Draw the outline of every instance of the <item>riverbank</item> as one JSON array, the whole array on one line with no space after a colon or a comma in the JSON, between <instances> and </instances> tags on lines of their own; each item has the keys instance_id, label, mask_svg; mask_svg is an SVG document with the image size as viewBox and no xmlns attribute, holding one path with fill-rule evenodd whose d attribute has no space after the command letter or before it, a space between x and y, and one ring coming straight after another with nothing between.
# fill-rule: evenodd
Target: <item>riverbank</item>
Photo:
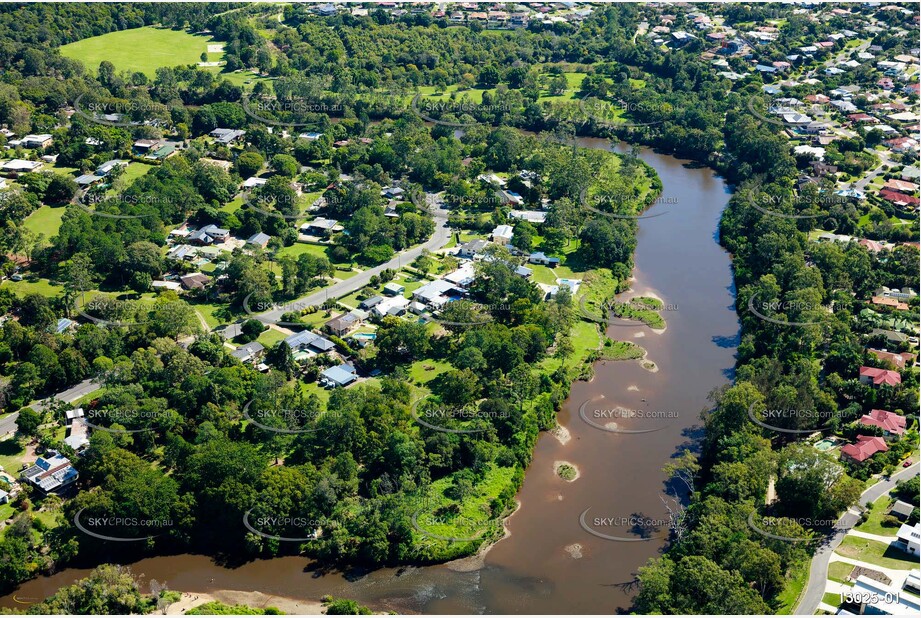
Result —
<instances>
[{"instance_id":1,"label":"riverbank","mask_svg":"<svg viewBox=\"0 0 921 618\"><path fill-rule=\"evenodd\" d=\"M265 594L257 591L229 590L217 590L209 593L201 592L183 592L179 601L167 607L166 615L181 615L193 608L215 601L230 605L244 605L250 607L262 609L270 607L276 608L286 614L319 615L324 614L326 608L321 601L313 602L292 598Z\"/></svg>"}]
</instances>

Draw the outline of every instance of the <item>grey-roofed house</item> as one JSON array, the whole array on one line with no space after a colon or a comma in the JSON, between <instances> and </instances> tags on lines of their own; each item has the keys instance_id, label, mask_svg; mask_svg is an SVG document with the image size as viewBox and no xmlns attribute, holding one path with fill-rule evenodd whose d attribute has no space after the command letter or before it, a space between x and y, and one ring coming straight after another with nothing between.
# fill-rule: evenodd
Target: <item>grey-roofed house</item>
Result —
<instances>
[{"instance_id":1,"label":"grey-roofed house","mask_svg":"<svg viewBox=\"0 0 921 618\"><path fill-rule=\"evenodd\" d=\"M908 518L916 507L916 506L910 503L899 500L897 500L890 509L890 514L902 520L904 520Z\"/></svg>"},{"instance_id":2,"label":"grey-roofed house","mask_svg":"<svg viewBox=\"0 0 921 618\"><path fill-rule=\"evenodd\" d=\"M383 301L383 296L373 296L364 300L359 303L359 307L363 309L371 309L378 304Z\"/></svg>"},{"instance_id":3,"label":"grey-roofed house","mask_svg":"<svg viewBox=\"0 0 921 618\"><path fill-rule=\"evenodd\" d=\"M245 131L241 130L236 130L224 128L216 128L210 132L211 137L215 138L218 143L226 144L230 144L240 139L245 135Z\"/></svg>"},{"instance_id":4,"label":"grey-roofed house","mask_svg":"<svg viewBox=\"0 0 921 618\"><path fill-rule=\"evenodd\" d=\"M235 349L230 355L242 362L252 362L258 359L263 354L265 349L263 345L257 342L251 342Z\"/></svg>"},{"instance_id":5,"label":"grey-roofed house","mask_svg":"<svg viewBox=\"0 0 921 618\"><path fill-rule=\"evenodd\" d=\"M247 239L246 244L249 245L258 246L264 249L268 244L271 238L269 235L262 232L258 232Z\"/></svg>"},{"instance_id":6,"label":"grey-roofed house","mask_svg":"<svg viewBox=\"0 0 921 618\"><path fill-rule=\"evenodd\" d=\"M130 164L128 161L117 159L110 160L98 166L95 173L100 176L107 176L110 172L118 167L126 167Z\"/></svg>"},{"instance_id":7,"label":"grey-roofed house","mask_svg":"<svg viewBox=\"0 0 921 618\"><path fill-rule=\"evenodd\" d=\"M530 254L529 259L529 263L538 264L554 267L560 265L560 259L555 257L550 257L541 252L535 252Z\"/></svg>"},{"instance_id":8,"label":"grey-roofed house","mask_svg":"<svg viewBox=\"0 0 921 618\"><path fill-rule=\"evenodd\" d=\"M357 379L357 375L354 368L349 364L342 364L342 365L326 368L320 375L320 379L323 384L329 387L346 387Z\"/></svg>"},{"instance_id":9,"label":"grey-roofed house","mask_svg":"<svg viewBox=\"0 0 921 618\"><path fill-rule=\"evenodd\" d=\"M405 286L392 282L388 282L383 288L384 293L391 296L400 295L405 292Z\"/></svg>"},{"instance_id":10,"label":"grey-roofed house","mask_svg":"<svg viewBox=\"0 0 921 618\"><path fill-rule=\"evenodd\" d=\"M327 339L319 335L308 330L304 330L287 337L283 341L294 351L301 351L310 348L318 352L326 352L334 349L335 344Z\"/></svg>"},{"instance_id":11,"label":"grey-roofed house","mask_svg":"<svg viewBox=\"0 0 921 618\"><path fill-rule=\"evenodd\" d=\"M489 244L485 239L475 239L465 243L458 248L457 256L472 259L481 254Z\"/></svg>"},{"instance_id":12,"label":"grey-roofed house","mask_svg":"<svg viewBox=\"0 0 921 618\"><path fill-rule=\"evenodd\" d=\"M54 451L49 451L49 455L37 459L34 465L21 472L20 478L36 487L45 494L62 491L75 482L79 476L78 471L74 468L69 459Z\"/></svg>"},{"instance_id":13,"label":"grey-roofed house","mask_svg":"<svg viewBox=\"0 0 921 618\"><path fill-rule=\"evenodd\" d=\"M215 330L219 334L225 339L232 339L241 335L242 333L242 325L241 321L236 323L230 324L223 328Z\"/></svg>"},{"instance_id":14,"label":"grey-roofed house","mask_svg":"<svg viewBox=\"0 0 921 618\"><path fill-rule=\"evenodd\" d=\"M84 174L77 177L75 181L77 185L83 187L87 187L97 183L103 180L103 176L98 176L94 174Z\"/></svg>"}]
</instances>

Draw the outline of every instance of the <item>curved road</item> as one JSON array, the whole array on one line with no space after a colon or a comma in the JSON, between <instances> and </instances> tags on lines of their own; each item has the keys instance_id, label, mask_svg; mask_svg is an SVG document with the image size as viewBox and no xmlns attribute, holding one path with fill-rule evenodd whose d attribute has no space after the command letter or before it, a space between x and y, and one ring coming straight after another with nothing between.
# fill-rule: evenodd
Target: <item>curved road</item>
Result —
<instances>
[{"instance_id":1,"label":"curved road","mask_svg":"<svg viewBox=\"0 0 921 618\"><path fill-rule=\"evenodd\" d=\"M252 316L265 323L277 323L283 314L293 310L305 308L312 305L321 305L326 302L352 293L368 285L372 277L387 269L397 270L411 263L426 250L433 252L443 247L451 238L451 231L447 225L449 212L439 207L431 206L430 210L435 222L435 229L430 239L421 245L405 250L389 261L363 271L348 279L336 283L305 297L287 302L276 308Z\"/></svg>"},{"instance_id":2,"label":"curved road","mask_svg":"<svg viewBox=\"0 0 921 618\"><path fill-rule=\"evenodd\" d=\"M850 507L840 518L835 527L836 533L824 543L816 552L811 563L808 583L803 593L800 601L795 611L797 615L813 615L817 609L825 592L828 567L831 555L843 540L848 531L854 527L859 520L859 516L852 511ZM907 479L918 474L921 469L921 461L892 475L887 479L883 479L863 492L858 502L861 505L875 500L895 487L897 481Z\"/></svg>"}]
</instances>

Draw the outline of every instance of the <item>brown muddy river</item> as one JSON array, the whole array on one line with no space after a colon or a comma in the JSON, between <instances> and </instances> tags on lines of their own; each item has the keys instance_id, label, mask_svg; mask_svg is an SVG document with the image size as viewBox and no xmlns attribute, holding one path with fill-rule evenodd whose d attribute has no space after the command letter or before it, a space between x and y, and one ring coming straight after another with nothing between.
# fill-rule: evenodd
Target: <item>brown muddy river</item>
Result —
<instances>
[{"instance_id":1,"label":"brown muddy river","mask_svg":"<svg viewBox=\"0 0 921 618\"><path fill-rule=\"evenodd\" d=\"M311 573L308 558L292 557L255 561L233 569L217 565L205 556L181 555L144 559L131 565L133 572L166 583L173 590L202 593L218 590L255 591L314 602L326 594L355 599L376 609L402 612L511 614L614 613L630 607L637 568L662 551L669 516L662 500L665 477L661 467L677 452L700 436L700 411L708 407L707 393L730 380L739 328L734 309L734 292L729 257L717 244L718 219L731 194L726 184L709 169L688 167L685 161L643 150L640 156L657 170L664 187L662 198L640 219L633 288L625 297L652 293L666 303L667 330L658 334L642 324L618 322L607 329L610 337L632 341L644 347L659 371L645 370L638 361L597 362L592 382L577 382L558 419L571 435L566 445L552 435L542 434L519 496L521 507L507 522L511 536L493 546L480 569L461 571L449 565L378 570L367 574ZM22 609L87 574L87 570L69 569L25 583L13 594L0 598L0 606ZM579 469L580 477L572 482L563 481L553 470L555 461L568 461ZM579 146L609 149L607 140L581 138ZM592 426L578 412L586 401L585 414Z\"/></svg>"}]
</instances>

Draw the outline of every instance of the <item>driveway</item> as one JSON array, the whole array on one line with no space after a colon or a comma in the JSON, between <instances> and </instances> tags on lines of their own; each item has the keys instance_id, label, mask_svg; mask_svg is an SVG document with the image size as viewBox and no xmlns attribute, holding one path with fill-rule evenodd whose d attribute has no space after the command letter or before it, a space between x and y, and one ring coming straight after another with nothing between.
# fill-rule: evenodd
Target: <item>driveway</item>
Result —
<instances>
[{"instance_id":1,"label":"driveway","mask_svg":"<svg viewBox=\"0 0 921 618\"><path fill-rule=\"evenodd\" d=\"M253 316L265 323L272 323L280 321L282 315L290 311L314 305L319 306L329 301L352 293L370 284L371 278L387 269L398 270L410 264L426 250L434 252L446 245L451 237L451 231L447 225L449 211L433 207L430 209L435 222L435 229L431 238L424 244L405 250L389 261L361 272L350 278L336 283L308 296L284 303L284 306Z\"/></svg>"},{"instance_id":2,"label":"driveway","mask_svg":"<svg viewBox=\"0 0 921 618\"><path fill-rule=\"evenodd\" d=\"M828 567L832 554L843 540L848 531L854 527L859 520L859 515L853 510L849 509L841 516L836 525L836 533L821 546L816 552L811 563L808 583L803 593L795 612L799 615L813 615L818 607L825 592ZM865 491L857 502L861 505L875 500L895 487L897 481L907 479L918 474L921 469L921 463L916 463L908 468L901 469L887 479L883 479Z\"/></svg>"},{"instance_id":3,"label":"driveway","mask_svg":"<svg viewBox=\"0 0 921 618\"><path fill-rule=\"evenodd\" d=\"M53 400L62 401L67 403L71 403L78 400L91 393L101 389L103 387L93 379L87 379L70 388L60 392L53 396L46 399L41 400L30 405L34 409L40 412L48 408L51 404Z\"/></svg>"}]
</instances>

